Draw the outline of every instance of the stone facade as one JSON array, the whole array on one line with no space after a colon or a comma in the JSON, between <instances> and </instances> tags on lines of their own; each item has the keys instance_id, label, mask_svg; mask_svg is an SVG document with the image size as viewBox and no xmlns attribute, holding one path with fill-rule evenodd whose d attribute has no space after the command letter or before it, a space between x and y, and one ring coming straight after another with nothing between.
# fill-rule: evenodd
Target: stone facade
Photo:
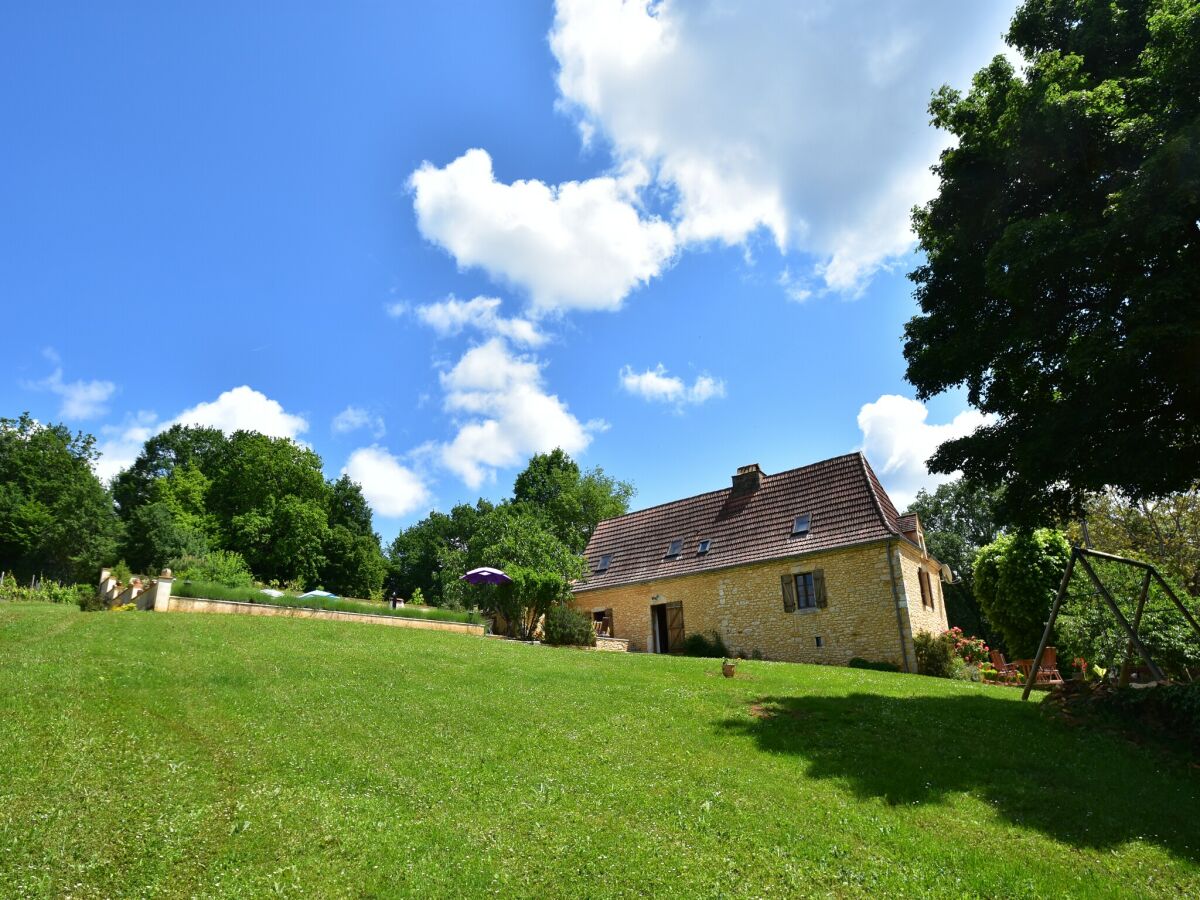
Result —
<instances>
[{"instance_id":1,"label":"stone facade","mask_svg":"<svg viewBox=\"0 0 1200 900\"><path fill-rule=\"evenodd\" d=\"M682 604L684 635L719 633L731 653L792 662L844 664L854 657L891 662L903 668L913 668L913 631L941 631L947 627L936 562L905 540L891 540L799 556L629 584L591 589L581 585L574 597L574 605L585 614L612 608L614 637L628 639L631 651L653 649L652 604ZM781 578L823 569L827 604L824 608L784 611ZM919 577L920 568L928 570L934 597L934 609L922 605Z\"/></svg>"}]
</instances>

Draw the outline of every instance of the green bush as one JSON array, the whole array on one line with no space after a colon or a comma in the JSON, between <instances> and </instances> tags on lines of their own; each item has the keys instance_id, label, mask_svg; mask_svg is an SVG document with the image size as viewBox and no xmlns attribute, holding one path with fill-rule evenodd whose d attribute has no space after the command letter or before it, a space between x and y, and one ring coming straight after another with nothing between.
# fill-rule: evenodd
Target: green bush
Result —
<instances>
[{"instance_id":1,"label":"green bush","mask_svg":"<svg viewBox=\"0 0 1200 900\"><path fill-rule=\"evenodd\" d=\"M711 637L698 633L689 635L684 639L681 650L684 655L692 657L717 658L727 658L730 654L720 635L716 632L712 632Z\"/></svg>"},{"instance_id":2,"label":"green bush","mask_svg":"<svg viewBox=\"0 0 1200 900\"><path fill-rule=\"evenodd\" d=\"M920 632L914 636L914 643L918 672L925 675L948 678L953 676L953 660L957 659L954 650L954 642L948 634L935 635L929 632Z\"/></svg>"},{"instance_id":3,"label":"green bush","mask_svg":"<svg viewBox=\"0 0 1200 900\"><path fill-rule=\"evenodd\" d=\"M1044 528L1031 531L1021 531L1004 534L977 552L973 569L975 595L984 614L1002 636L1009 651L1017 658L1032 657L1039 643L1050 607L1055 597L1070 557L1070 544L1061 532Z\"/></svg>"},{"instance_id":4,"label":"green bush","mask_svg":"<svg viewBox=\"0 0 1200 900\"><path fill-rule=\"evenodd\" d=\"M891 672L900 672L900 667L893 663L885 661L871 661L861 657L854 657L847 663L848 667L861 669Z\"/></svg>"},{"instance_id":5,"label":"green bush","mask_svg":"<svg viewBox=\"0 0 1200 900\"><path fill-rule=\"evenodd\" d=\"M230 551L215 550L199 556L194 555L182 557L171 561L170 566L177 579L207 582L220 584L233 588L253 587L254 579L249 567L240 553Z\"/></svg>"},{"instance_id":6,"label":"green bush","mask_svg":"<svg viewBox=\"0 0 1200 900\"><path fill-rule=\"evenodd\" d=\"M951 657L949 677L955 680L975 682L981 682L982 678L981 669L979 664L968 663L958 656Z\"/></svg>"},{"instance_id":7,"label":"green bush","mask_svg":"<svg viewBox=\"0 0 1200 900\"><path fill-rule=\"evenodd\" d=\"M82 612L104 611L108 609L108 602L101 597L98 587L94 588L84 585L77 585L75 600Z\"/></svg>"},{"instance_id":8,"label":"green bush","mask_svg":"<svg viewBox=\"0 0 1200 900\"><path fill-rule=\"evenodd\" d=\"M595 632L591 619L573 608L562 604L551 606L546 614L543 626L543 642L551 645L594 646L596 642Z\"/></svg>"},{"instance_id":9,"label":"green bush","mask_svg":"<svg viewBox=\"0 0 1200 900\"><path fill-rule=\"evenodd\" d=\"M1106 694L1100 702L1121 717L1132 721L1140 727L1167 734L1170 739L1184 742L1194 752L1200 751L1200 681L1184 684L1161 684L1151 688L1125 688Z\"/></svg>"}]
</instances>

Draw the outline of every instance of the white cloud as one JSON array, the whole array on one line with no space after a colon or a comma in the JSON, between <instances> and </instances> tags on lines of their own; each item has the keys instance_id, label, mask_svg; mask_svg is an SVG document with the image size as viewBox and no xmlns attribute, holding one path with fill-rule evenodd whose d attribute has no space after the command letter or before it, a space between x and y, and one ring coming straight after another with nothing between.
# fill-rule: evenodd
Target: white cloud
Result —
<instances>
[{"instance_id":1,"label":"white cloud","mask_svg":"<svg viewBox=\"0 0 1200 900\"><path fill-rule=\"evenodd\" d=\"M655 368L636 373L629 365L624 366L619 373L620 383L624 390L647 401L667 403L681 407L685 404L696 405L725 395L724 381L704 374L698 376L690 387L678 376L669 375L663 364L659 363Z\"/></svg>"},{"instance_id":2,"label":"white cloud","mask_svg":"<svg viewBox=\"0 0 1200 900\"><path fill-rule=\"evenodd\" d=\"M897 395L881 395L878 400L862 405L856 420L863 436L863 450L878 474L894 503L902 510L913 500L920 489L934 490L937 485L953 479L954 475L931 474L924 464L942 442L969 434L992 419L976 410L963 410L946 424L927 423L928 411L924 404L916 400Z\"/></svg>"},{"instance_id":3,"label":"white cloud","mask_svg":"<svg viewBox=\"0 0 1200 900\"><path fill-rule=\"evenodd\" d=\"M201 403L184 411L163 426L163 430L173 424L213 427L218 428L227 434L242 430L256 431L272 437L283 437L295 439L298 435L308 430L308 422L303 417L286 412L280 403L247 386L243 385L222 393L215 401Z\"/></svg>"},{"instance_id":4,"label":"white cloud","mask_svg":"<svg viewBox=\"0 0 1200 900\"><path fill-rule=\"evenodd\" d=\"M121 471L131 466L141 451L145 441L162 429L155 414L149 411L140 411L130 416L119 426L106 425L101 428L97 448L100 455L94 464L94 470L102 482L107 482Z\"/></svg>"},{"instance_id":5,"label":"white cloud","mask_svg":"<svg viewBox=\"0 0 1200 900\"><path fill-rule=\"evenodd\" d=\"M810 3L781 0L752 4L666 0L559 0L550 41L560 65L558 84L564 106L577 114L583 140L605 134L619 160L649 166L659 184L675 190L675 230L681 243L713 240L735 245L760 228L770 233L782 250L800 250L817 258L808 275L828 289L855 293L872 274L912 248L909 209L932 195L936 182L928 170L948 138L929 127L926 107L931 91L944 82L965 86L971 73L1002 48L1001 40L1016 0L965 3L960 0L900 0L882 5L874 0Z\"/></svg>"},{"instance_id":6,"label":"white cloud","mask_svg":"<svg viewBox=\"0 0 1200 900\"><path fill-rule=\"evenodd\" d=\"M469 350L450 371L441 374L445 409L461 419L456 437L441 447L441 462L474 490L495 474L496 469L519 465L531 454L559 447L569 453L578 453L588 446L594 432L604 429L604 422L580 423L561 399L545 390L539 363L530 357L514 355L502 338L494 338Z\"/></svg>"},{"instance_id":7,"label":"white cloud","mask_svg":"<svg viewBox=\"0 0 1200 900\"><path fill-rule=\"evenodd\" d=\"M385 422L381 416L373 414L363 408L350 405L335 416L331 424L332 431L337 434L344 434L360 429L368 429L376 439L381 438L386 432Z\"/></svg>"},{"instance_id":8,"label":"white cloud","mask_svg":"<svg viewBox=\"0 0 1200 900\"><path fill-rule=\"evenodd\" d=\"M502 302L499 298L479 296L465 302L451 296L442 301L416 307L414 311L418 319L442 337L456 336L468 328L473 328L490 336L499 335L519 344L530 346L538 346L544 343L546 338L530 320L518 317L506 318L499 314ZM409 307L403 307L400 312L388 311L393 315L404 315Z\"/></svg>"},{"instance_id":9,"label":"white cloud","mask_svg":"<svg viewBox=\"0 0 1200 900\"><path fill-rule=\"evenodd\" d=\"M35 382L24 382L24 387L31 390L47 391L58 396L61 400L58 416L71 420L84 420L99 417L108 411L108 401L116 391L116 386L113 382L98 380L79 380L71 382L64 381L60 356L54 349L46 348L42 354L55 365L55 369L45 378Z\"/></svg>"},{"instance_id":10,"label":"white cloud","mask_svg":"<svg viewBox=\"0 0 1200 900\"><path fill-rule=\"evenodd\" d=\"M309 428L308 423L303 417L286 412L280 403L245 385L222 393L215 401L203 402L185 410L169 421L159 421L154 412L140 411L119 426L104 426L100 431L100 440L97 447L101 455L95 465L95 471L105 481L133 463L146 440L176 424L219 428L228 435L239 430L257 431L269 436L295 439Z\"/></svg>"},{"instance_id":11,"label":"white cloud","mask_svg":"<svg viewBox=\"0 0 1200 900\"><path fill-rule=\"evenodd\" d=\"M643 167L632 165L619 177L601 177L553 186L533 179L506 184L495 179L490 155L483 149L471 149L441 169L426 162L410 177L418 226L424 237L449 251L461 267L481 267L492 277L527 291L534 310L543 313L576 309L617 309L628 292L660 273L674 254L676 243L672 227L659 219L642 215L636 203L637 190L645 185L647 174Z\"/></svg>"},{"instance_id":12,"label":"white cloud","mask_svg":"<svg viewBox=\"0 0 1200 900\"><path fill-rule=\"evenodd\" d=\"M410 468L403 465L397 457L378 445L373 445L353 451L341 473L361 485L364 496L376 514L386 517L402 517L422 508L430 501L431 495L421 477Z\"/></svg>"}]
</instances>

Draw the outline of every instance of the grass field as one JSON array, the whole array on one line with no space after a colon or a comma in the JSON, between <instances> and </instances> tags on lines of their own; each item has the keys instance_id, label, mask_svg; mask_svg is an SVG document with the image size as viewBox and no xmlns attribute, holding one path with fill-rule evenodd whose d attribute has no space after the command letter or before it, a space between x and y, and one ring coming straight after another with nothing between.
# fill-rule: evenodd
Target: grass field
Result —
<instances>
[{"instance_id":1,"label":"grass field","mask_svg":"<svg viewBox=\"0 0 1200 900\"><path fill-rule=\"evenodd\" d=\"M1200 777L1183 762L1144 752L1125 741L1051 721L1013 690L860 670L743 662L735 680L718 677L719 661L555 649L466 636L318 621L192 614L82 613L67 606L0 604L0 893L7 897L524 895L1130 897L1200 895Z\"/></svg>"}]
</instances>

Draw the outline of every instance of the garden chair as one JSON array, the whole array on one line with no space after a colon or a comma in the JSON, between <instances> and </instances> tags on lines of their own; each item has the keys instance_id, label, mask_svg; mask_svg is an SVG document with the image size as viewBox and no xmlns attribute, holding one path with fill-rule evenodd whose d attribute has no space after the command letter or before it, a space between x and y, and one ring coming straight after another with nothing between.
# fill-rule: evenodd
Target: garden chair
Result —
<instances>
[{"instance_id":1,"label":"garden chair","mask_svg":"<svg viewBox=\"0 0 1200 900\"><path fill-rule=\"evenodd\" d=\"M1063 679L1057 668L1057 652L1055 647L1046 647L1035 680L1035 684L1064 684Z\"/></svg>"},{"instance_id":2,"label":"garden chair","mask_svg":"<svg viewBox=\"0 0 1200 900\"><path fill-rule=\"evenodd\" d=\"M1000 681L1008 681L1015 680L1019 674L1019 672L1016 666L1006 661L1003 654L995 650L991 650L990 655L992 666L996 669L997 677Z\"/></svg>"}]
</instances>

